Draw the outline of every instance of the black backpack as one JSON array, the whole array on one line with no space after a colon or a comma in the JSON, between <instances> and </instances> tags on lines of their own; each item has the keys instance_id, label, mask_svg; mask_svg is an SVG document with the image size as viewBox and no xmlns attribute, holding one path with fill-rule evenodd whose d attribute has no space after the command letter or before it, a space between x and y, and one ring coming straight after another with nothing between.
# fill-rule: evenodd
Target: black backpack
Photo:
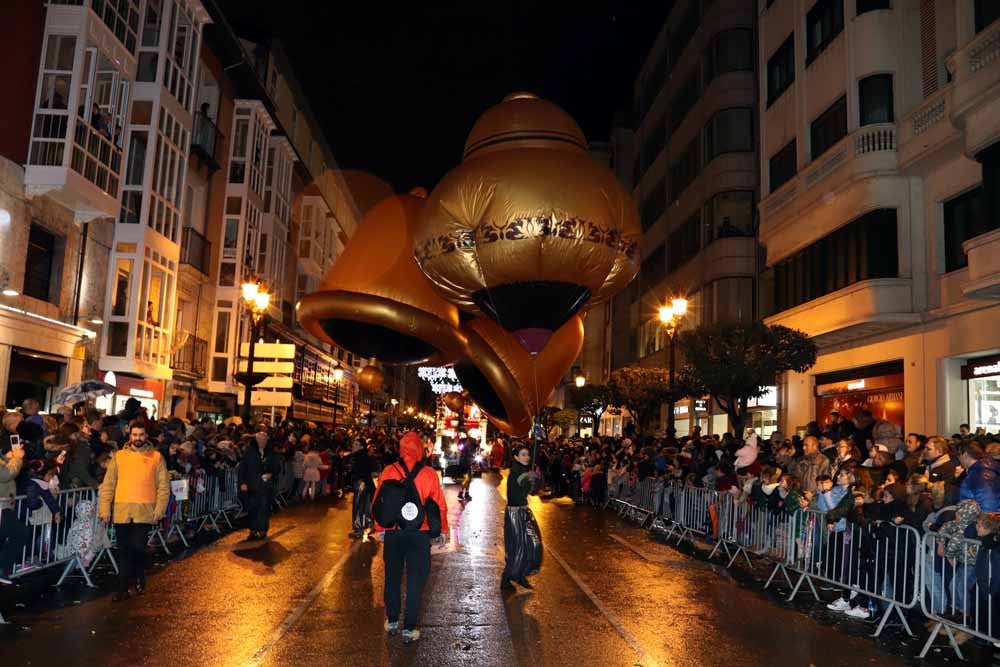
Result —
<instances>
[{"instance_id":1,"label":"black backpack","mask_svg":"<svg viewBox=\"0 0 1000 667\"><path fill-rule=\"evenodd\" d=\"M387 529L396 528L403 530L420 530L428 511L413 480L424 466L419 461L410 472L402 459L398 463L406 475L403 479L383 480L373 504L373 516L380 526Z\"/></svg>"}]
</instances>

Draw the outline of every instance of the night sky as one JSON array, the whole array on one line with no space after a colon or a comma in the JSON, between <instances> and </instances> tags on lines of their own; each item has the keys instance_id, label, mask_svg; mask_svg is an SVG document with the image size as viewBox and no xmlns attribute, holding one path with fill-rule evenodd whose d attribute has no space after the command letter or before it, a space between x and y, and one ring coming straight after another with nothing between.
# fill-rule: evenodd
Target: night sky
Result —
<instances>
[{"instance_id":1,"label":"night sky","mask_svg":"<svg viewBox=\"0 0 1000 667\"><path fill-rule=\"evenodd\" d=\"M530 2L514 0L485 4L474 0L458 2L356 3L297 0L217 0L238 33L248 38L275 37L282 41L341 168L368 170L403 191L418 185L430 188L460 160L464 139L478 115L513 90L530 90L559 104L578 120L590 141L608 141L615 112L631 109L632 86L641 64L665 18L671 3L663 1Z\"/></svg>"}]
</instances>

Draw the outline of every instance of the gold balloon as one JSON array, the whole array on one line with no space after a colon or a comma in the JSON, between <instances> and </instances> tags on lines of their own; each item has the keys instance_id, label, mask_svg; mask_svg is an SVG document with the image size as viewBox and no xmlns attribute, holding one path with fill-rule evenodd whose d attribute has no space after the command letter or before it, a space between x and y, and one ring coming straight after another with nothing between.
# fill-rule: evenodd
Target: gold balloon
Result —
<instances>
[{"instance_id":1,"label":"gold balloon","mask_svg":"<svg viewBox=\"0 0 1000 667\"><path fill-rule=\"evenodd\" d=\"M452 412L460 413L464 410L465 404L465 398L461 393L455 392L447 392L442 397L445 404Z\"/></svg>"},{"instance_id":2,"label":"gold balloon","mask_svg":"<svg viewBox=\"0 0 1000 667\"><path fill-rule=\"evenodd\" d=\"M463 163L447 174L431 194L421 214L421 224L414 238L414 251L421 269L444 296L464 311L493 318L509 331L543 331L549 334L587 306L604 301L623 289L638 272L638 240L641 234L637 211L631 196L610 171L587 154L587 142L574 120L556 105L526 93L516 93L482 114L467 139ZM538 351L545 337L528 346L528 350Z\"/></svg>"},{"instance_id":3,"label":"gold balloon","mask_svg":"<svg viewBox=\"0 0 1000 667\"><path fill-rule=\"evenodd\" d=\"M364 216L356 232L341 255L325 276L317 292L304 297L297 306L298 317L303 327L322 340L338 345L359 356L379 358L382 363L446 365L463 353L464 341L458 330L458 310L437 293L417 266L412 253L412 234L425 199L414 194L391 196L371 208Z\"/></svg>"},{"instance_id":4,"label":"gold balloon","mask_svg":"<svg viewBox=\"0 0 1000 667\"><path fill-rule=\"evenodd\" d=\"M383 372L380 368L371 365L367 365L358 373L358 383L361 388L366 391L373 392L379 390L382 386L384 378Z\"/></svg>"},{"instance_id":5,"label":"gold balloon","mask_svg":"<svg viewBox=\"0 0 1000 667\"><path fill-rule=\"evenodd\" d=\"M543 407L560 380L571 367L582 349L584 331L581 317L574 316L556 331L538 355L528 353L515 336L487 318L478 318L464 324L463 328L468 344L466 355L455 364L454 369L459 380L470 396L495 426L508 435L524 435L530 431L534 415Z\"/></svg>"}]
</instances>

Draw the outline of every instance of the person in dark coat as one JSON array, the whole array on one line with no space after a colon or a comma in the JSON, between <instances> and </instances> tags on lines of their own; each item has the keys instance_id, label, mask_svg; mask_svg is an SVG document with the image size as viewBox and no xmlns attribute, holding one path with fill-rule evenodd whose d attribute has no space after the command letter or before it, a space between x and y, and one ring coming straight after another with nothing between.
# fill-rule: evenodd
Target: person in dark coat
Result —
<instances>
[{"instance_id":1,"label":"person in dark coat","mask_svg":"<svg viewBox=\"0 0 1000 667\"><path fill-rule=\"evenodd\" d=\"M266 538L269 527L270 506L275 490L276 482L282 466L279 456L273 451L266 431L258 431L255 435L254 440L247 448L240 463L238 471L239 488L245 499L245 506L248 514L249 534L247 540L262 539Z\"/></svg>"},{"instance_id":2,"label":"person in dark coat","mask_svg":"<svg viewBox=\"0 0 1000 667\"><path fill-rule=\"evenodd\" d=\"M366 530L372 527L373 523L371 509L371 504L374 490L373 475L375 471L375 462L369 454L367 449L360 440L354 440L349 460L350 468L350 483L353 490L352 517L352 532L348 535L353 539L361 538Z\"/></svg>"},{"instance_id":3,"label":"person in dark coat","mask_svg":"<svg viewBox=\"0 0 1000 667\"><path fill-rule=\"evenodd\" d=\"M521 444L514 447L513 458L507 480L507 505L504 524L504 539L506 562L501 581L501 590L514 590L513 581L525 588L533 588L526 578L536 573L540 567L542 555L541 535L536 521L528 505L528 497L532 492L538 476L531 468L531 452L527 445Z\"/></svg>"}]
</instances>

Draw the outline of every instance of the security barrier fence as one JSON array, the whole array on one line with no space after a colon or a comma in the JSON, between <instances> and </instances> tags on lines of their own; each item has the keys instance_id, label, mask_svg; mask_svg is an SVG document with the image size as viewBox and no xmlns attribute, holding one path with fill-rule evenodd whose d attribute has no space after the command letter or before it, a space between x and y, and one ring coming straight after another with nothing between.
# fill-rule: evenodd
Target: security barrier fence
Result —
<instances>
[{"instance_id":1,"label":"security barrier fence","mask_svg":"<svg viewBox=\"0 0 1000 667\"><path fill-rule=\"evenodd\" d=\"M32 501L25 495L17 496L3 513L12 512L21 528L24 544L10 574L14 579L56 567L64 568L55 586L61 586L69 577L81 577L88 587L94 587L91 575L99 564L106 560L117 574L118 568L112 550L115 540L114 525L101 523L98 514L98 488L75 488L52 493L53 507L44 502ZM201 472L172 479L167 516L151 530L147 544L157 546L170 555L169 543L174 536L187 548L192 534L206 529L221 534L221 523L233 528L231 519L241 513L236 469L226 469L213 476Z\"/></svg>"},{"instance_id":2,"label":"security barrier fence","mask_svg":"<svg viewBox=\"0 0 1000 667\"><path fill-rule=\"evenodd\" d=\"M956 633L961 632L995 644L1000 643L1000 571L994 572L995 559L983 549L984 560L978 561L982 543L974 539L919 532L911 526L884 521L839 521L829 524L824 513L812 510L789 511L760 506L729 493L648 478L640 482L621 480L610 489L606 507L675 543L702 538L713 546L708 557L724 556L729 569L741 561L753 569L755 560L766 561L771 571L763 587L768 588L780 577L790 587L790 601L805 587L820 601L816 583L840 590L847 605L866 604L878 621L874 636L879 636L894 618L908 635L914 635L908 615L918 608L933 626L919 656L925 658L940 633L944 632L957 656L964 658Z\"/></svg>"}]
</instances>

